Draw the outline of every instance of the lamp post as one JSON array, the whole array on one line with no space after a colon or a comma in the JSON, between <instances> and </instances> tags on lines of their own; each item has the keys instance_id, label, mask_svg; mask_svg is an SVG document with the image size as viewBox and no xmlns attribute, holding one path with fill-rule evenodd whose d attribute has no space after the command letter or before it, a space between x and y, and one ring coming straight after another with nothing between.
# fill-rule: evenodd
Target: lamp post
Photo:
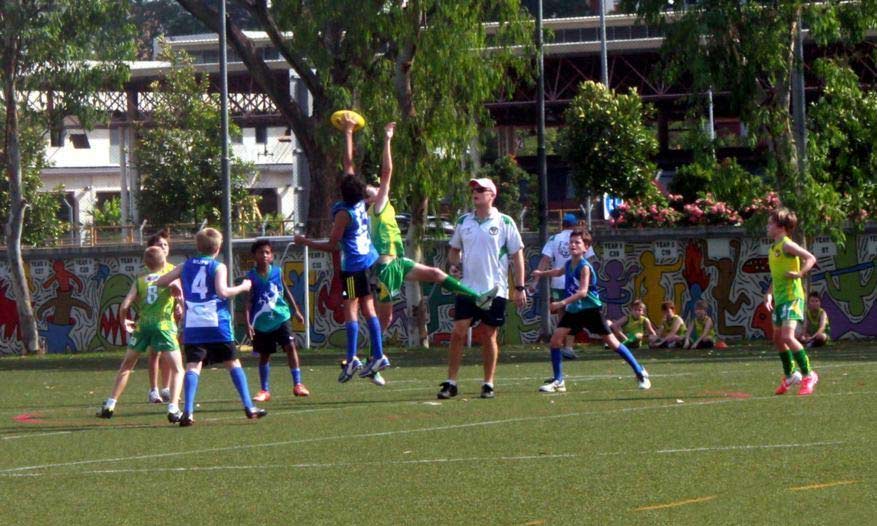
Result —
<instances>
[{"instance_id":1,"label":"lamp post","mask_svg":"<svg viewBox=\"0 0 877 526\"><path fill-rule=\"evenodd\" d=\"M226 21L226 0L220 0L219 5L220 26L219 41L219 54L221 93L221 175L223 186L223 236L225 240L224 257L228 272L228 284L232 285L234 280L232 238L231 188L228 147L229 126L228 121L228 89L227 66Z\"/></svg>"},{"instance_id":2,"label":"lamp post","mask_svg":"<svg viewBox=\"0 0 877 526\"><path fill-rule=\"evenodd\" d=\"M536 38L537 50L538 84L537 95L538 117L537 152L538 175L540 190L539 198L540 224L539 234L542 245L546 244L548 237L548 200L547 177L547 165L545 143L545 101L544 78L543 27L543 17L542 0L539 0L537 10ZM540 295L543 299L540 310L542 335L547 338L551 332L549 305L549 280L540 280Z\"/></svg>"}]
</instances>

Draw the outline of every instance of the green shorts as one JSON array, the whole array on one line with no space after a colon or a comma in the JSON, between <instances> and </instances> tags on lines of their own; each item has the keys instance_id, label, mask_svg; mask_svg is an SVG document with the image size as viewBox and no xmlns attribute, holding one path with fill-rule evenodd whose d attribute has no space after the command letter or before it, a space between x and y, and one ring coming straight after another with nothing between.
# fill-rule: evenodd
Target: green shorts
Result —
<instances>
[{"instance_id":1,"label":"green shorts","mask_svg":"<svg viewBox=\"0 0 877 526\"><path fill-rule=\"evenodd\" d=\"M782 326L785 322L792 321L798 322L803 321L804 301L800 299L797 299L790 302L775 305L772 316L773 326Z\"/></svg>"},{"instance_id":2,"label":"green shorts","mask_svg":"<svg viewBox=\"0 0 877 526\"><path fill-rule=\"evenodd\" d=\"M413 260L403 257L399 257L384 264L378 264L376 268L377 284L378 293L377 300L382 303L392 303L395 299L399 297L406 275L413 269L416 264Z\"/></svg>"},{"instance_id":3,"label":"green shorts","mask_svg":"<svg viewBox=\"0 0 877 526\"><path fill-rule=\"evenodd\" d=\"M180 350L177 338L177 330L164 330L156 328L148 328L146 329L139 329L132 334L128 339L128 348L139 353L145 352L151 347L153 351L160 352Z\"/></svg>"}]
</instances>

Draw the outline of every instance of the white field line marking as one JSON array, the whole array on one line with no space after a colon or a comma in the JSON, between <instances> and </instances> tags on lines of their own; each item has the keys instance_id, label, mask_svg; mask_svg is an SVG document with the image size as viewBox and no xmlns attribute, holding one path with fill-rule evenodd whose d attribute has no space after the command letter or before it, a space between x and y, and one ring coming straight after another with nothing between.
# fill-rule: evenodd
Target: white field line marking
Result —
<instances>
[{"instance_id":1,"label":"white field line marking","mask_svg":"<svg viewBox=\"0 0 877 526\"><path fill-rule=\"evenodd\" d=\"M356 462L282 464L210 466L200 467L185 467L101 470L82 471L81 474L105 474L138 473L183 472L234 470L264 469L341 468L363 466L409 465L424 464L434 464L472 462L520 461L535 460L546 460L564 458L573 458L579 456L575 454L554 454L552 455L534 455L486 457L450 458L420 459L416 460L388 461Z\"/></svg>"},{"instance_id":2,"label":"white field line marking","mask_svg":"<svg viewBox=\"0 0 877 526\"><path fill-rule=\"evenodd\" d=\"M3 440L12 440L22 438L27 438L44 436L61 435L71 434L71 431L58 431L56 432L47 432L25 433L16 434L2 437Z\"/></svg>"},{"instance_id":3,"label":"white field line marking","mask_svg":"<svg viewBox=\"0 0 877 526\"><path fill-rule=\"evenodd\" d=\"M657 450L652 453L658 454L671 454L680 453L725 451L738 450L770 449L781 448L790 448L801 447L820 446L844 444L846 441L819 441L821 442L802 443L780 444L752 445L725 446L711 447L686 448Z\"/></svg>"},{"instance_id":4,"label":"white field line marking","mask_svg":"<svg viewBox=\"0 0 877 526\"><path fill-rule=\"evenodd\" d=\"M561 419L565 418L670 409L674 409L732 403L744 403L754 401L776 400L776 395L739 399L735 398L699 401L683 404L664 404L649 406L630 407L597 411L563 413L559 414L522 417L418 428L376 432L306 438L258 444L243 444L221 447L139 455L135 456L85 460L59 463L53 463L0 469L0 474L92 464L124 462L228 451L246 450L260 448L287 446L297 444L314 443L341 440L361 439L429 432L454 430L514 423ZM819 397L823 398L834 396L861 396L862 392L827 393Z\"/></svg>"},{"instance_id":5,"label":"white field line marking","mask_svg":"<svg viewBox=\"0 0 877 526\"><path fill-rule=\"evenodd\" d=\"M789 488L790 491L797 491L812 490L829 488L844 485L856 484L861 481L853 480L844 480L846 481L841 481L808 485L804 486L792 487Z\"/></svg>"}]
</instances>

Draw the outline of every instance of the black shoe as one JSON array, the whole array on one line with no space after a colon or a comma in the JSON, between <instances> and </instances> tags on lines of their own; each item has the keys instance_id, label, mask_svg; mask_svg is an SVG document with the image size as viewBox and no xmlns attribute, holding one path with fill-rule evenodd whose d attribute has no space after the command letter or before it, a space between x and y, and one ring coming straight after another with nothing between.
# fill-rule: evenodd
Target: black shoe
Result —
<instances>
[{"instance_id":1,"label":"black shoe","mask_svg":"<svg viewBox=\"0 0 877 526\"><path fill-rule=\"evenodd\" d=\"M437 399L449 399L453 397L457 396L458 392L457 386L448 382L444 382L440 384L441 390L437 394Z\"/></svg>"},{"instance_id":2,"label":"black shoe","mask_svg":"<svg viewBox=\"0 0 877 526\"><path fill-rule=\"evenodd\" d=\"M248 419L259 419L267 415L267 411L265 409L261 409L253 406L252 410L248 409L245 409L245 413Z\"/></svg>"},{"instance_id":3,"label":"black shoe","mask_svg":"<svg viewBox=\"0 0 877 526\"><path fill-rule=\"evenodd\" d=\"M169 422L169 423L174 424L180 423L181 420L183 415L182 411L178 411L176 412L168 412L167 414L167 418Z\"/></svg>"},{"instance_id":4,"label":"black shoe","mask_svg":"<svg viewBox=\"0 0 877 526\"><path fill-rule=\"evenodd\" d=\"M180 427L186 427L194 425L194 419L192 415L183 411L178 422Z\"/></svg>"},{"instance_id":5,"label":"black shoe","mask_svg":"<svg viewBox=\"0 0 877 526\"><path fill-rule=\"evenodd\" d=\"M495 396L494 388L489 385L483 383L481 393L481 398L487 399L496 397Z\"/></svg>"},{"instance_id":6,"label":"black shoe","mask_svg":"<svg viewBox=\"0 0 877 526\"><path fill-rule=\"evenodd\" d=\"M112 418L113 414L114 414L114 410L106 407L102 407L100 411L96 413L96 416L100 418L108 419Z\"/></svg>"}]
</instances>

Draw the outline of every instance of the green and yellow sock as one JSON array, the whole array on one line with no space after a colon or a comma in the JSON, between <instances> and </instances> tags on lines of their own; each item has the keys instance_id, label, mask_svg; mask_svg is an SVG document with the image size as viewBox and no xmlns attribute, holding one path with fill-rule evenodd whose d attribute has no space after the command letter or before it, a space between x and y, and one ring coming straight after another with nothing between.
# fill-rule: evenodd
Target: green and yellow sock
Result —
<instances>
[{"instance_id":1,"label":"green and yellow sock","mask_svg":"<svg viewBox=\"0 0 877 526\"><path fill-rule=\"evenodd\" d=\"M794 365L792 352L788 350L778 352L782 363L784 373L787 378L791 376L794 370Z\"/></svg>"},{"instance_id":2,"label":"green and yellow sock","mask_svg":"<svg viewBox=\"0 0 877 526\"><path fill-rule=\"evenodd\" d=\"M801 349L793 353L794 360L800 370L802 375L806 376L810 374L811 370L809 358L805 350Z\"/></svg>"},{"instance_id":3,"label":"green and yellow sock","mask_svg":"<svg viewBox=\"0 0 877 526\"><path fill-rule=\"evenodd\" d=\"M479 293L464 285L457 279L449 275L440 285L447 290L456 294L470 297L473 299L479 298Z\"/></svg>"}]
</instances>

